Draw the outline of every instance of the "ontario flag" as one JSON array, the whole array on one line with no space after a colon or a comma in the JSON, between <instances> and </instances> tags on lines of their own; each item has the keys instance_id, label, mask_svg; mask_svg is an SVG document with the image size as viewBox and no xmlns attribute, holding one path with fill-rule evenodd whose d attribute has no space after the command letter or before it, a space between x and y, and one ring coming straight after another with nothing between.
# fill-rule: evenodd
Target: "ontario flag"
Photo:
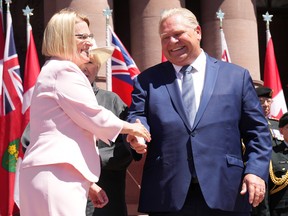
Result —
<instances>
[{"instance_id":1,"label":"ontario flag","mask_svg":"<svg viewBox=\"0 0 288 216\"><path fill-rule=\"evenodd\" d=\"M21 115L22 102L23 98L22 97L23 91L22 82L20 74L20 68L16 51L12 25L12 20L8 5L7 4L6 32L6 36L4 52L3 75L2 81L1 120L0 152L1 163L0 170L0 195L1 199L0 204L0 215L7 216L13 215L19 213L19 209L14 202L14 187L16 164L19 156L23 154L20 147L21 127L22 113Z\"/></svg>"},{"instance_id":2,"label":"ontario flag","mask_svg":"<svg viewBox=\"0 0 288 216\"><path fill-rule=\"evenodd\" d=\"M271 88L273 91L273 95L272 97L273 101L271 105L271 110L270 112L271 116L277 119L280 119L283 114L287 112L287 107L282 87L280 78L277 64L274 52L274 48L272 39L269 28L266 31L266 38L267 42L266 47L266 51L264 69L264 86Z\"/></svg>"},{"instance_id":3,"label":"ontario flag","mask_svg":"<svg viewBox=\"0 0 288 216\"><path fill-rule=\"evenodd\" d=\"M133 89L133 80L140 72L134 61L120 40L112 29L113 28L109 27L109 30L111 34L111 45L115 47L114 51L112 54L111 60L112 78L112 91L118 94L123 101L129 106L130 106L131 102L131 93Z\"/></svg>"},{"instance_id":4,"label":"ontario flag","mask_svg":"<svg viewBox=\"0 0 288 216\"><path fill-rule=\"evenodd\" d=\"M223 29L224 28L220 28L220 32L221 44L221 59L222 61L231 62L231 59L229 54L228 47L226 42L225 35Z\"/></svg>"}]
</instances>

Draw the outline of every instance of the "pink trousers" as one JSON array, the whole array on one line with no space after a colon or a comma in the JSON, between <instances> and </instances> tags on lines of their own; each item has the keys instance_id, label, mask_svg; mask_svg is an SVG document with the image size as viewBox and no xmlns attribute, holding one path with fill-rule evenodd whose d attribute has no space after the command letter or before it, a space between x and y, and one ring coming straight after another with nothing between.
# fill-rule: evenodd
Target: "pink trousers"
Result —
<instances>
[{"instance_id":1,"label":"pink trousers","mask_svg":"<svg viewBox=\"0 0 288 216\"><path fill-rule=\"evenodd\" d=\"M21 169L20 174L19 186L20 200L20 212L21 216L85 216L85 212L88 192L91 182L87 181L78 170L75 169L71 164L56 164L36 166Z\"/></svg>"}]
</instances>

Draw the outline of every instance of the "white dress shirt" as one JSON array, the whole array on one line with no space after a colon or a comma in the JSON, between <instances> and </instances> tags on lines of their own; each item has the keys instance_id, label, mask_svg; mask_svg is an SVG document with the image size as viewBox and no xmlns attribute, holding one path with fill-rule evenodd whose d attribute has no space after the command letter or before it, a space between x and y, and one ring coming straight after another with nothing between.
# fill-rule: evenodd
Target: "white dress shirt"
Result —
<instances>
[{"instance_id":1,"label":"white dress shirt","mask_svg":"<svg viewBox=\"0 0 288 216\"><path fill-rule=\"evenodd\" d=\"M194 62L192 62L193 69L192 73L194 88L196 104L196 109L197 111L200 103L203 88L204 84L205 75L206 67L206 56L203 50L202 49L200 54ZM183 66L173 65L176 72L177 81L179 85L180 92L182 92L182 83L183 75L180 71L182 67Z\"/></svg>"}]
</instances>

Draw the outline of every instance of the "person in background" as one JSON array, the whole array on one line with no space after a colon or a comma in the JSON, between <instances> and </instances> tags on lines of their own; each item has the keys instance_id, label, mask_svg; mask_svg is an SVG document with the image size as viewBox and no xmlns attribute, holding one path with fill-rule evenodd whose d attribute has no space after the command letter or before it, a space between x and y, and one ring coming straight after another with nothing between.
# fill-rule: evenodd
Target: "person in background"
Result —
<instances>
[{"instance_id":1,"label":"person in background","mask_svg":"<svg viewBox=\"0 0 288 216\"><path fill-rule=\"evenodd\" d=\"M102 208L95 208L92 202L88 199L86 210L86 216L127 216L127 209L125 197L126 179L126 171L132 160L132 158L129 147L123 142L123 138L120 134L117 138L115 142L111 142L109 147L107 144L100 140L97 143L99 150L101 162L101 174L98 182L97 183L106 193L109 199L108 204ZM101 66L107 59L108 55L102 55L99 53L100 62L90 62L80 66L81 69L89 80L93 88L93 90L99 105L103 106L107 109L112 111L115 115L124 120L127 116L128 107L121 99L118 95L113 92L101 89L97 85L95 79L97 77L98 71ZM103 52L103 48L101 50L98 52Z\"/></svg>"},{"instance_id":2,"label":"person in background","mask_svg":"<svg viewBox=\"0 0 288 216\"><path fill-rule=\"evenodd\" d=\"M248 70L236 65L218 60L207 55L200 46L201 36L201 29L196 18L192 12L183 8L172 8L164 11L161 15L159 25L159 33L163 52L168 61L153 66L144 71L134 79L134 89L132 93L132 103L129 109L127 121L134 122L139 118L150 132L153 139L148 143L136 136L128 135L127 140L133 149L140 154L147 153L143 171L138 211L154 216L250 216L251 207L256 206L263 200L265 192L265 183L268 179L268 171L271 152L271 141L268 126ZM246 148L243 156L241 140Z\"/></svg>"},{"instance_id":3,"label":"person in background","mask_svg":"<svg viewBox=\"0 0 288 216\"><path fill-rule=\"evenodd\" d=\"M283 136L284 140L280 144L273 146L272 156L269 173L270 171L269 192L268 190L269 196L269 210L271 216L283 216L288 215L288 193L287 189L288 183L288 113L286 113L279 119L279 128L280 132Z\"/></svg>"},{"instance_id":4,"label":"person in background","mask_svg":"<svg viewBox=\"0 0 288 216\"><path fill-rule=\"evenodd\" d=\"M273 145L274 145L278 138L281 137L281 141L283 138L279 132L278 123L278 119L275 118L271 116L270 109L271 111L271 105L273 101L272 97L273 95L273 91L271 88L263 86L260 86L256 88L256 92L259 99L265 116L267 120L269 125L270 131L272 137Z\"/></svg>"},{"instance_id":5,"label":"person in background","mask_svg":"<svg viewBox=\"0 0 288 216\"><path fill-rule=\"evenodd\" d=\"M270 175L267 194L264 201L256 208L252 215L259 216L284 216L288 215L288 193L287 189L288 183L288 113L285 113L279 120L279 128L280 134L284 137L281 139L277 139L273 146L272 154L269 171Z\"/></svg>"},{"instance_id":6,"label":"person in background","mask_svg":"<svg viewBox=\"0 0 288 216\"><path fill-rule=\"evenodd\" d=\"M272 141L272 155L269 168L269 175L270 173L269 183L267 186L267 193L265 194L265 198L255 209L254 207L251 215L256 216L279 216L288 214L288 205L286 204L288 200L288 194L286 193L288 182L287 166L288 152L288 148L286 144L288 140L288 133L286 132L287 128L285 127L288 122L288 113L284 114L279 121L271 116L270 112L272 101L273 92L271 88L261 86L256 88L256 91L262 106L263 110L268 122Z\"/></svg>"},{"instance_id":7,"label":"person in background","mask_svg":"<svg viewBox=\"0 0 288 216\"><path fill-rule=\"evenodd\" d=\"M30 115L30 143L26 151L20 168L19 185L21 216L60 216L71 215L84 216L88 195L96 207L104 207L108 202L107 195L94 183L98 181L100 174L100 162L99 153L96 143L96 139L100 139L109 144L117 138L119 134L129 134L142 137L149 142L151 138L149 131L138 121L133 124L121 120L111 112L98 104L89 81L79 67L90 61L89 50L92 45L93 36L90 31L88 18L71 9L66 8L53 15L45 28L42 49L42 54L49 57L39 74L32 97Z\"/></svg>"}]
</instances>

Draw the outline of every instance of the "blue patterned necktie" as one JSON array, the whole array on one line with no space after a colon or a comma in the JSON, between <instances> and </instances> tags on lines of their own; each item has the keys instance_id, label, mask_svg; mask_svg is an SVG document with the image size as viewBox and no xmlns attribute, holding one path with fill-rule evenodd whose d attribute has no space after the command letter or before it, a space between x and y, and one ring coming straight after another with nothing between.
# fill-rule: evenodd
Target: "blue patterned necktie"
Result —
<instances>
[{"instance_id":1,"label":"blue patterned necktie","mask_svg":"<svg viewBox=\"0 0 288 216\"><path fill-rule=\"evenodd\" d=\"M186 65L188 66L183 66L180 71L183 75L182 84L182 99L185 110L191 126L192 128L196 114L196 107L195 96L193 80L192 73L193 67L190 65Z\"/></svg>"}]
</instances>

